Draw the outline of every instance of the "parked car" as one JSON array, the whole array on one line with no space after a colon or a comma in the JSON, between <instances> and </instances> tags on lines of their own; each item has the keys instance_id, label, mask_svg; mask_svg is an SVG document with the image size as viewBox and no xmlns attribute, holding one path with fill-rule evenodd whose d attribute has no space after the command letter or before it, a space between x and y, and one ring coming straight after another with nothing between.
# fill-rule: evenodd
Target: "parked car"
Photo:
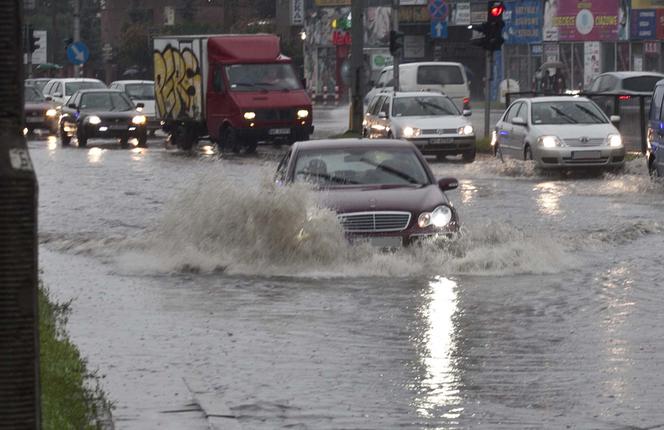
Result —
<instances>
[{"instance_id":1,"label":"parked car","mask_svg":"<svg viewBox=\"0 0 664 430\"><path fill-rule=\"evenodd\" d=\"M56 134L58 130L59 113L52 102L46 101L42 94L35 87L29 86L24 87L24 99L25 127L28 132L32 132L36 129L48 130L51 134Z\"/></svg>"},{"instance_id":2,"label":"parked car","mask_svg":"<svg viewBox=\"0 0 664 430\"><path fill-rule=\"evenodd\" d=\"M409 245L420 239L454 235L459 229L458 214L444 192L458 187L458 181L452 177L436 180L423 156L412 143L396 140L341 139L337 140L321 140L295 143L278 165L275 180L280 184L299 182L313 183L320 192L321 204L337 212L339 220L350 240L368 240L374 245L384 248L396 248Z\"/></svg>"},{"instance_id":3,"label":"parked car","mask_svg":"<svg viewBox=\"0 0 664 430\"><path fill-rule=\"evenodd\" d=\"M652 72L644 72L624 71L622 72L608 72L600 74L592 80L587 91L593 94L592 98L603 110L608 115L616 113L615 108L615 96L601 96L601 94L623 94L619 98L621 116L624 108L634 110L638 109L639 103L638 97L631 96L650 96L654 90L656 83L664 78L664 74ZM650 101L646 98L646 110Z\"/></svg>"},{"instance_id":4,"label":"parked car","mask_svg":"<svg viewBox=\"0 0 664 430\"><path fill-rule=\"evenodd\" d=\"M46 85L52 78L29 78L24 80L25 86L29 86L34 87L38 90L40 94L43 94L43 90Z\"/></svg>"},{"instance_id":5,"label":"parked car","mask_svg":"<svg viewBox=\"0 0 664 430\"><path fill-rule=\"evenodd\" d=\"M84 89L103 89L107 88L105 84L99 80L87 78L60 78L50 80L45 86L43 90L43 94L47 100L52 100L60 106L63 106L67 104L68 100L76 91Z\"/></svg>"},{"instance_id":6,"label":"parked car","mask_svg":"<svg viewBox=\"0 0 664 430\"><path fill-rule=\"evenodd\" d=\"M652 100L650 107L648 118L647 135L647 163L650 174L654 177L659 177L664 176L664 83L664 79L657 82L652 95Z\"/></svg>"},{"instance_id":7,"label":"parked car","mask_svg":"<svg viewBox=\"0 0 664 430\"><path fill-rule=\"evenodd\" d=\"M625 151L620 133L612 123L620 120L618 116L607 117L595 103L585 97L563 96L518 99L511 104L496 125L492 135L492 144L497 157L510 157L525 160L534 160L539 167L546 168L596 166L619 168L624 165Z\"/></svg>"},{"instance_id":8,"label":"parked car","mask_svg":"<svg viewBox=\"0 0 664 430\"><path fill-rule=\"evenodd\" d=\"M474 161L476 153L476 139L474 130L468 118L471 114L470 110L460 112L452 100L448 97L439 93L423 92L398 92L396 93L378 93L370 102L363 123L363 136L371 138L389 138L404 139L413 142L424 155L434 155L441 159L448 155L456 155L461 154L465 163Z\"/></svg>"},{"instance_id":9,"label":"parked car","mask_svg":"<svg viewBox=\"0 0 664 430\"><path fill-rule=\"evenodd\" d=\"M147 127L150 134L154 135L155 131L160 129L160 121L156 119L155 110L155 102L154 81L146 80L122 80L112 82L109 86L110 89L115 89L123 91L128 95L135 105L143 104L142 113L147 117Z\"/></svg>"},{"instance_id":10,"label":"parked car","mask_svg":"<svg viewBox=\"0 0 664 430\"><path fill-rule=\"evenodd\" d=\"M71 98L69 103L63 108L60 123L60 135L63 146L69 145L73 136L77 138L79 147L86 147L88 140L94 138L119 138L122 147L128 147L128 140L135 137L138 141L138 146L143 147L147 145L146 117L138 110L124 92L118 90L102 89L78 90Z\"/></svg>"},{"instance_id":11,"label":"parked car","mask_svg":"<svg viewBox=\"0 0 664 430\"><path fill-rule=\"evenodd\" d=\"M399 68L399 80L400 86L399 90L407 92L416 91L433 91L442 93L451 98L460 110L469 107L470 95L469 83L464 66L460 63L452 62L420 62L401 64ZM377 81L373 87L367 94L365 98L365 104L369 103L377 93L394 92L394 73L393 66L388 66L382 70Z\"/></svg>"}]
</instances>

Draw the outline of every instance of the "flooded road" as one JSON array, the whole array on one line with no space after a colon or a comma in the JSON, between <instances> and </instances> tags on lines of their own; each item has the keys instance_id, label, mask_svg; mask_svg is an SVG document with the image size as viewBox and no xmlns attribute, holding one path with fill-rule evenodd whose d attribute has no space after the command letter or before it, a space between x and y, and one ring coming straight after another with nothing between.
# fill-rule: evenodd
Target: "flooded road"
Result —
<instances>
[{"instance_id":1,"label":"flooded road","mask_svg":"<svg viewBox=\"0 0 664 430\"><path fill-rule=\"evenodd\" d=\"M194 157L154 147L130 152L113 148L63 149L54 141L35 140L29 143L40 186L40 250L44 282L58 300L73 300L69 331L92 366L106 376L102 384L115 404L116 428L184 428L170 411L187 404L190 397L183 380L217 397L234 413L243 429L320 429L581 428L608 429L664 427L664 360L664 272L658 265L664 258L664 185L650 182L642 159L630 162L624 175L566 176L540 174L529 164L481 158L469 166L454 162L432 164L437 176L454 176L461 182L458 190L447 193L459 210L465 234L457 243L387 254L346 245L329 212L315 209L316 196L310 190L274 188L270 182L280 150L259 147L259 156L219 159L203 149Z\"/></svg>"}]
</instances>

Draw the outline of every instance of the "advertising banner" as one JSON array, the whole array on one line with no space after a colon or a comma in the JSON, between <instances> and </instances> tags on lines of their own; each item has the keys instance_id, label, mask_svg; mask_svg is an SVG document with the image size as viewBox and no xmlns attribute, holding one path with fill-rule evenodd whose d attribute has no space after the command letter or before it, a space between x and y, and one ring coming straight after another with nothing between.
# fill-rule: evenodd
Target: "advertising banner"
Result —
<instances>
[{"instance_id":1,"label":"advertising banner","mask_svg":"<svg viewBox=\"0 0 664 430\"><path fill-rule=\"evenodd\" d=\"M586 1L570 0L545 0L544 5L543 39L547 41L614 41L624 37L627 27L627 7L622 0L590 0Z\"/></svg>"},{"instance_id":2,"label":"advertising banner","mask_svg":"<svg viewBox=\"0 0 664 430\"><path fill-rule=\"evenodd\" d=\"M664 9L664 0L632 0L632 9L657 9L659 8Z\"/></svg>"},{"instance_id":3,"label":"advertising banner","mask_svg":"<svg viewBox=\"0 0 664 430\"><path fill-rule=\"evenodd\" d=\"M656 38L660 40L664 40L664 9L659 9L657 10L656 21Z\"/></svg>"},{"instance_id":4,"label":"advertising banner","mask_svg":"<svg viewBox=\"0 0 664 430\"><path fill-rule=\"evenodd\" d=\"M648 40L654 40L657 36L657 10L653 9L647 10L648 9L633 10L631 16L630 37L631 39Z\"/></svg>"},{"instance_id":5,"label":"advertising banner","mask_svg":"<svg viewBox=\"0 0 664 430\"><path fill-rule=\"evenodd\" d=\"M541 43L542 39L542 4L541 0L520 0L522 1L508 2L504 3L506 8L504 15L505 29L504 27L503 35L506 44L526 44Z\"/></svg>"}]
</instances>

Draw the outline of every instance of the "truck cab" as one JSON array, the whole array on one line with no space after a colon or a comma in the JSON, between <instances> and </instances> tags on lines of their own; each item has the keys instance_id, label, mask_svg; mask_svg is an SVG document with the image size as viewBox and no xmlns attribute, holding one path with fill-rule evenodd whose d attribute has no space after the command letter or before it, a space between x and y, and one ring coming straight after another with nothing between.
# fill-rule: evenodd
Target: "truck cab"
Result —
<instances>
[{"instance_id":1,"label":"truck cab","mask_svg":"<svg viewBox=\"0 0 664 430\"><path fill-rule=\"evenodd\" d=\"M183 36L159 38L155 39L155 91L158 115L177 146L187 149L199 138L207 135L218 144L220 150L238 152L243 148L248 152L253 152L259 142L271 142L290 143L308 139L313 131L311 101L294 72L291 59L280 53L278 37L271 35L221 35L217 36Z\"/></svg>"}]
</instances>

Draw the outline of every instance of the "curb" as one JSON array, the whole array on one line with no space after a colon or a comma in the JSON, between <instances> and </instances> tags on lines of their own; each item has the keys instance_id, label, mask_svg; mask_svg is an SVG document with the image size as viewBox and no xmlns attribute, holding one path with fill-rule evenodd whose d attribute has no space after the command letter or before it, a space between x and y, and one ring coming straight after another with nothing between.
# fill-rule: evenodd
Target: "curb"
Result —
<instances>
[{"instance_id":1,"label":"curb","mask_svg":"<svg viewBox=\"0 0 664 430\"><path fill-rule=\"evenodd\" d=\"M208 427L212 430L243 430L236 416L219 396L203 388L204 384L201 382L183 378L184 383L191 394L195 403L201 408L208 422Z\"/></svg>"}]
</instances>

